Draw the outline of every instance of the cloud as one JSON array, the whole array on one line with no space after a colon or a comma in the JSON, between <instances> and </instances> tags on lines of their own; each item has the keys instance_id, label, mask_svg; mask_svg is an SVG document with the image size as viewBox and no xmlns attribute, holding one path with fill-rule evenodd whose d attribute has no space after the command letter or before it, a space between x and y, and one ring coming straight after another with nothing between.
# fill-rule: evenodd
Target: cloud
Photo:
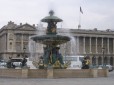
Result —
<instances>
[{"instance_id":1,"label":"cloud","mask_svg":"<svg viewBox=\"0 0 114 85\"><path fill-rule=\"evenodd\" d=\"M85 14L81 15L81 21L82 29L87 29L91 28L92 29L98 27L98 29L106 29L108 28L113 29L114 25L113 26L114 20L113 21L114 13L114 9L113 11L114 5L113 6L114 0L0 0L0 12L1 10L0 17L0 27L5 26L7 22L11 20L18 24L21 22L24 23L29 22L27 23L34 24L38 24L42 18L43 18L48 15L49 10L52 9L55 11L55 15L63 19L64 20L62 26L63 24L63 28L71 28L76 29L79 23L79 7L81 6L84 13ZM59 27L61 27L60 25L59 23Z\"/></svg>"}]
</instances>

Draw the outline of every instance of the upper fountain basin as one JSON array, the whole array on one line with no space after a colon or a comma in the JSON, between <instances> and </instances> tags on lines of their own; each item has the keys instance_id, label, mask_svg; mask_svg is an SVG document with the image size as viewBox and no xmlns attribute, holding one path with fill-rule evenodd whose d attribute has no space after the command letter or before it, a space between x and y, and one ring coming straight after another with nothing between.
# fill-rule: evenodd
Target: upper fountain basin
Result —
<instances>
[{"instance_id":1,"label":"upper fountain basin","mask_svg":"<svg viewBox=\"0 0 114 85\"><path fill-rule=\"evenodd\" d=\"M56 16L54 16L54 11L52 10L50 10L49 15L51 16L47 16L40 21L45 22L51 22L49 21L54 22L59 22L64 21Z\"/></svg>"}]
</instances>

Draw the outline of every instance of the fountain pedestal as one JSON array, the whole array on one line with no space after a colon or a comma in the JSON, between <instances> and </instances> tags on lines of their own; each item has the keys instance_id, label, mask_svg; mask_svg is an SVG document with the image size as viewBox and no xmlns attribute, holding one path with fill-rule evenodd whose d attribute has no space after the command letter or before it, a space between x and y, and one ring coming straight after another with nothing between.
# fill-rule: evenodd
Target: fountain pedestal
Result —
<instances>
[{"instance_id":1,"label":"fountain pedestal","mask_svg":"<svg viewBox=\"0 0 114 85\"><path fill-rule=\"evenodd\" d=\"M48 24L46 31L46 35L37 36L37 35L31 38L32 39L36 42L40 43L45 45L47 47L44 47L44 52L43 56L44 64L44 68L64 68L64 66L63 57L59 51L60 47L57 46L64 43L65 43L71 40L70 39L68 36L58 35L57 34L57 30L56 32L57 28L57 25L56 27L57 22L61 22L63 20L59 18L55 16L54 17L54 13L52 9L49 13L50 15L51 16L47 16L40 21L45 22Z\"/></svg>"}]
</instances>

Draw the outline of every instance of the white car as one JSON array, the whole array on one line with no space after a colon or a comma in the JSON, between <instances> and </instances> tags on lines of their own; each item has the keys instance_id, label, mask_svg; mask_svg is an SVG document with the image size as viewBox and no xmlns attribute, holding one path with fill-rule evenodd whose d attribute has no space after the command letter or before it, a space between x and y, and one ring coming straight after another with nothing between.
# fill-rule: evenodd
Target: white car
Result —
<instances>
[{"instance_id":1,"label":"white car","mask_svg":"<svg viewBox=\"0 0 114 85\"><path fill-rule=\"evenodd\" d=\"M82 61L84 57L85 56L76 55L78 56L68 56L64 57L64 59L62 60L66 61L70 61L70 64L67 69L81 69L82 67Z\"/></svg>"},{"instance_id":2,"label":"white car","mask_svg":"<svg viewBox=\"0 0 114 85\"><path fill-rule=\"evenodd\" d=\"M23 58L12 58L11 61L13 66L16 67L21 67L22 66L22 62Z\"/></svg>"},{"instance_id":3,"label":"white car","mask_svg":"<svg viewBox=\"0 0 114 85\"><path fill-rule=\"evenodd\" d=\"M113 66L111 65L100 65L99 64L98 69L108 68L109 73L111 71L113 71Z\"/></svg>"},{"instance_id":4,"label":"white car","mask_svg":"<svg viewBox=\"0 0 114 85\"><path fill-rule=\"evenodd\" d=\"M112 71L113 71L113 66L111 65L106 65L107 69L108 67L109 72Z\"/></svg>"},{"instance_id":5,"label":"white car","mask_svg":"<svg viewBox=\"0 0 114 85\"><path fill-rule=\"evenodd\" d=\"M7 63L3 60L0 61L0 66L6 66Z\"/></svg>"}]
</instances>

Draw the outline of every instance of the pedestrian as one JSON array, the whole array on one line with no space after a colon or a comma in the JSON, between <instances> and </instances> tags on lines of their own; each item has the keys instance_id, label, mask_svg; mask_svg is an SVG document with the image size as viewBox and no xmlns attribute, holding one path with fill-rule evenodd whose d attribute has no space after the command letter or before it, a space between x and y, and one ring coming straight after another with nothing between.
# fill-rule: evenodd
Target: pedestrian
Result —
<instances>
[{"instance_id":1,"label":"pedestrian","mask_svg":"<svg viewBox=\"0 0 114 85\"><path fill-rule=\"evenodd\" d=\"M7 68L11 68L12 66L12 62L11 61L12 57L9 57L9 59L7 63Z\"/></svg>"},{"instance_id":2,"label":"pedestrian","mask_svg":"<svg viewBox=\"0 0 114 85\"><path fill-rule=\"evenodd\" d=\"M26 66L27 59L25 58L23 58L22 63L22 67Z\"/></svg>"},{"instance_id":3,"label":"pedestrian","mask_svg":"<svg viewBox=\"0 0 114 85\"><path fill-rule=\"evenodd\" d=\"M89 69L89 66L90 62L89 58L85 57L83 61L82 62L82 69Z\"/></svg>"}]
</instances>

